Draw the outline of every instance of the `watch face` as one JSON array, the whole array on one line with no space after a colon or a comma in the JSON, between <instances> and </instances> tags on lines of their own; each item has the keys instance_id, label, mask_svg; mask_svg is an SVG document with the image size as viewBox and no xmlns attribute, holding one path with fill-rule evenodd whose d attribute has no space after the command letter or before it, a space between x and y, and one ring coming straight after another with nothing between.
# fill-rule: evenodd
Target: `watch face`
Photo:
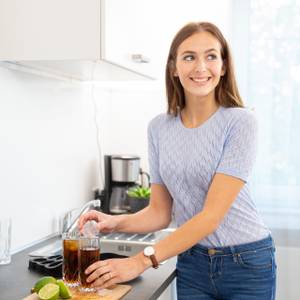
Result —
<instances>
[{"instance_id":1,"label":"watch face","mask_svg":"<svg viewBox=\"0 0 300 300\"><path fill-rule=\"evenodd\" d=\"M144 254L147 256L153 255L154 253L155 252L153 247L149 246L144 249Z\"/></svg>"}]
</instances>

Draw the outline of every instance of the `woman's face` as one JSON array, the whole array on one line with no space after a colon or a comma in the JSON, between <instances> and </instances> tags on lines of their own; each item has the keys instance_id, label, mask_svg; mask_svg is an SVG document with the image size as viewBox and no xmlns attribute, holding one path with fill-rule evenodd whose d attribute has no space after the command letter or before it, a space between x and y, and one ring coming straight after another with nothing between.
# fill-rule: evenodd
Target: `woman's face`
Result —
<instances>
[{"instance_id":1,"label":"woman's face","mask_svg":"<svg viewBox=\"0 0 300 300\"><path fill-rule=\"evenodd\" d=\"M225 72L221 55L221 46L218 40L211 34L207 32L201 32L192 35L182 42L178 48L176 60L176 67L174 76L178 76L181 83L184 89L186 97L192 96L205 97L210 95L214 96L214 91L220 80L220 78Z\"/></svg>"}]
</instances>

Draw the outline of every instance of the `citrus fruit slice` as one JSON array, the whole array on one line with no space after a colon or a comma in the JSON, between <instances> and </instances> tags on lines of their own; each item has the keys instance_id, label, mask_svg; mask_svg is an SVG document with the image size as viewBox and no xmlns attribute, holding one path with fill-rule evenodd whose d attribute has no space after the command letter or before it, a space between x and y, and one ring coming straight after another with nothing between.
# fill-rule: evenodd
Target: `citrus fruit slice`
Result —
<instances>
[{"instance_id":1,"label":"citrus fruit slice","mask_svg":"<svg viewBox=\"0 0 300 300\"><path fill-rule=\"evenodd\" d=\"M72 295L69 289L65 284L63 281L64 280L59 279L58 281L57 279L57 284L59 287L59 294L62 299L68 299L72 297Z\"/></svg>"},{"instance_id":2,"label":"citrus fruit slice","mask_svg":"<svg viewBox=\"0 0 300 300\"><path fill-rule=\"evenodd\" d=\"M49 283L42 287L38 293L39 298L42 300L54 300L58 299L59 293L59 286L56 284L53 283Z\"/></svg>"},{"instance_id":3,"label":"citrus fruit slice","mask_svg":"<svg viewBox=\"0 0 300 300\"><path fill-rule=\"evenodd\" d=\"M50 276L45 276L43 277L36 282L33 288L33 292L34 292L38 293L40 289L44 286L49 283L56 283L56 279L54 277Z\"/></svg>"}]
</instances>

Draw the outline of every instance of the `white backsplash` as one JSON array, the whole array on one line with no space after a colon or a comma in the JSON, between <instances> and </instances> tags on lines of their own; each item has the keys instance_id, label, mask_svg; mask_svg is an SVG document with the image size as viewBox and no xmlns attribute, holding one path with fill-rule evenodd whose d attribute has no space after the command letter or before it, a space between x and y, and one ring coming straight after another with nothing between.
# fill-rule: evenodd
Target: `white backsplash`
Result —
<instances>
[{"instance_id":1,"label":"white backsplash","mask_svg":"<svg viewBox=\"0 0 300 300\"><path fill-rule=\"evenodd\" d=\"M98 183L97 162L97 152L95 140L96 132L93 119L93 107L91 101L82 85L45 78L17 71L10 70L0 67L0 186L0 213L12 216L12 250L14 251L57 231L59 217L68 210L80 206L92 197L91 189Z\"/></svg>"},{"instance_id":2,"label":"white backsplash","mask_svg":"<svg viewBox=\"0 0 300 300\"><path fill-rule=\"evenodd\" d=\"M47 78L14 70L9 70L0 65L0 180L1 184L0 195L1 214L10 215L13 221L12 236L12 250L16 251L58 231L59 218L68 210L81 206L93 196L92 189L102 184L99 169L99 149L97 145L97 134L101 154L124 153L133 153L141 156L141 167L148 171L147 152L147 124L156 114L165 111L166 104L163 86L154 82L142 83L134 82L120 83L104 83L98 84L70 82Z\"/></svg>"}]
</instances>

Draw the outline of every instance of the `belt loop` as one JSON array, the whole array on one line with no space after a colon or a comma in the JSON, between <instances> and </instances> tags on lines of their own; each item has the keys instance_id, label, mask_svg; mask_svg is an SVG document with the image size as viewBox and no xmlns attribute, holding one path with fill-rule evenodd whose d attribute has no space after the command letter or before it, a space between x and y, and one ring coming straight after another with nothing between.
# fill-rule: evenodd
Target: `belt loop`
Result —
<instances>
[{"instance_id":1,"label":"belt loop","mask_svg":"<svg viewBox=\"0 0 300 300\"><path fill-rule=\"evenodd\" d=\"M233 256L233 260L236 264L238 262L237 255L235 252L235 250L233 246L230 246L230 249Z\"/></svg>"}]
</instances>

